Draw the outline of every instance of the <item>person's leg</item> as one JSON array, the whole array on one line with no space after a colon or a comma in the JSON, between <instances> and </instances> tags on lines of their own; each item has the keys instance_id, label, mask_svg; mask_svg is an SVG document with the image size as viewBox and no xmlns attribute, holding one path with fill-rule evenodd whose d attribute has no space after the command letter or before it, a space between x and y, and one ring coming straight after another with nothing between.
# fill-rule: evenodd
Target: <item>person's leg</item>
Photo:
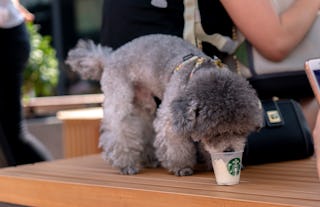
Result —
<instances>
[{"instance_id":1,"label":"person's leg","mask_svg":"<svg viewBox=\"0 0 320 207\"><path fill-rule=\"evenodd\" d=\"M2 58L0 70L1 70L0 83L0 121L6 141L7 142L14 159L14 163L8 163L11 165L15 165L36 162L46 160L49 156L44 155L42 150L39 151L36 146L33 145L33 138L29 138L30 136L24 132L22 122L21 91L23 71L25 67L29 56L30 48L29 39L26 31L24 25L21 25L14 28L6 30L1 30L1 48L0 55Z\"/></svg>"},{"instance_id":2,"label":"person's leg","mask_svg":"<svg viewBox=\"0 0 320 207\"><path fill-rule=\"evenodd\" d=\"M3 167L5 167L9 165L15 164L15 162L12 154L10 149L6 138L4 132L2 128L1 121L0 124L0 168Z\"/></svg>"}]
</instances>

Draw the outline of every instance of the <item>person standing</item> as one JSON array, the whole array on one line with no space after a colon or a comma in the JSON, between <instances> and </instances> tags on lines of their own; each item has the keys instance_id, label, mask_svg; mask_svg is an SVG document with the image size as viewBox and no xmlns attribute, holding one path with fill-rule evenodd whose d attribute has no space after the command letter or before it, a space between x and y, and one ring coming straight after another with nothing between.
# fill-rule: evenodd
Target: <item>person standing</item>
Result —
<instances>
[{"instance_id":1,"label":"person standing","mask_svg":"<svg viewBox=\"0 0 320 207\"><path fill-rule=\"evenodd\" d=\"M115 49L128 42L136 38L144 35L157 33L174 35L182 37L184 24L184 20L183 16L184 6L182 0L128 0L104 0L103 4L101 34L101 44L106 45Z\"/></svg>"},{"instance_id":2,"label":"person standing","mask_svg":"<svg viewBox=\"0 0 320 207\"><path fill-rule=\"evenodd\" d=\"M20 4L19 0L0 0L0 86L0 142L2 151L6 158L7 165L16 165L37 162L51 159L51 156L47 149L33 136L27 130L23 120L21 101L21 90L23 79L23 71L26 66L30 52L30 43L28 33L26 29L25 21L34 21L34 15L32 14Z\"/></svg>"}]
</instances>

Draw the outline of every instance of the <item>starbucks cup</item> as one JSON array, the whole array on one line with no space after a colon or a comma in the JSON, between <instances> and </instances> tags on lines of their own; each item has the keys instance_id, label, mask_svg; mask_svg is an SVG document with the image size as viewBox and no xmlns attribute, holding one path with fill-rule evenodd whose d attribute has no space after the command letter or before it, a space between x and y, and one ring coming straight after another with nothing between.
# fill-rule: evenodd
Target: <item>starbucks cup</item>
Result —
<instances>
[{"instance_id":1,"label":"starbucks cup","mask_svg":"<svg viewBox=\"0 0 320 207\"><path fill-rule=\"evenodd\" d=\"M243 151L239 151L237 152L233 152L215 153L211 153L211 156L213 168L216 180L217 185L232 185L239 184L242 162L242 157Z\"/></svg>"}]
</instances>

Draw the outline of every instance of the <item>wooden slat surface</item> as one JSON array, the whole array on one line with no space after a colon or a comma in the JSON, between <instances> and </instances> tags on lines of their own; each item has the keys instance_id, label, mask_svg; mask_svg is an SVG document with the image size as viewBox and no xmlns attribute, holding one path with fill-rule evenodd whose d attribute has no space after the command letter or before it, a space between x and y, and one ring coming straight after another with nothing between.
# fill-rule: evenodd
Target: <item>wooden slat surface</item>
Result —
<instances>
[{"instance_id":1,"label":"wooden slat surface","mask_svg":"<svg viewBox=\"0 0 320 207\"><path fill-rule=\"evenodd\" d=\"M84 95L73 95L57 96L43 97L39 97L31 98L23 103L24 108L25 107L51 107L55 106L57 107L63 105L78 105L93 104L97 104L102 103L103 99L103 94L86 94Z\"/></svg>"},{"instance_id":2,"label":"wooden slat surface","mask_svg":"<svg viewBox=\"0 0 320 207\"><path fill-rule=\"evenodd\" d=\"M114 207L121 206L135 206L144 207L161 206L172 207L176 206L193 207L199 206L204 207L210 206L255 207L280 206L320 206L320 183L316 175L315 158L303 160L246 167L241 174L241 181L239 185L231 186L217 186L215 182L213 173L197 171L193 176L185 177L177 177L160 168L143 170L140 174L132 176L120 175L117 171L106 164L98 154L89 156L23 166L0 169L0 201L33 206L110 206Z\"/></svg>"},{"instance_id":3,"label":"wooden slat surface","mask_svg":"<svg viewBox=\"0 0 320 207\"><path fill-rule=\"evenodd\" d=\"M83 94L81 95L73 95L57 96L41 97L37 97L31 98L23 102L23 107L25 116L30 117L37 115L44 115L48 114L55 113L60 110L76 109L90 107L100 107L102 102L104 98L103 94Z\"/></svg>"}]
</instances>

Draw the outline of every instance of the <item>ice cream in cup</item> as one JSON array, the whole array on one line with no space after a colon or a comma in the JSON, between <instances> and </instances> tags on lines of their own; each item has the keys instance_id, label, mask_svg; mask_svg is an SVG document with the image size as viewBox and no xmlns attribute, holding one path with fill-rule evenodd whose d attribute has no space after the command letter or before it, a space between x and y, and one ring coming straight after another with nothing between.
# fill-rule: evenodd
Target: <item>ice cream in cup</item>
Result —
<instances>
[{"instance_id":1,"label":"ice cream in cup","mask_svg":"<svg viewBox=\"0 0 320 207\"><path fill-rule=\"evenodd\" d=\"M211 156L213 168L216 180L217 185L232 185L239 184L240 180L240 176L242 164L242 157L243 151L239 151L235 152L229 152L215 153L211 153Z\"/></svg>"}]
</instances>

